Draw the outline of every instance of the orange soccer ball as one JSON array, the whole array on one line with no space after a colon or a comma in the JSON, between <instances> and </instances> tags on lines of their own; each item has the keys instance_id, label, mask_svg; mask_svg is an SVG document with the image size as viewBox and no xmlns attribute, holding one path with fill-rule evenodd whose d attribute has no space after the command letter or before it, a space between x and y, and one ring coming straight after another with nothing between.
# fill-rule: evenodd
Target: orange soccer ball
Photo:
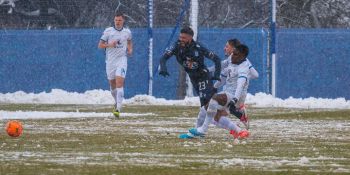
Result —
<instances>
[{"instance_id":1,"label":"orange soccer ball","mask_svg":"<svg viewBox=\"0 0 350 175\"><path fill-rule=\"evenodd\" d=\"M13 120L9 121L6 125L6 132L7 132L9 136L13 137L17 137L21 135L23 131L23 127L21 123L20 122L15 120Z\"/></svg>"}]
</instances>

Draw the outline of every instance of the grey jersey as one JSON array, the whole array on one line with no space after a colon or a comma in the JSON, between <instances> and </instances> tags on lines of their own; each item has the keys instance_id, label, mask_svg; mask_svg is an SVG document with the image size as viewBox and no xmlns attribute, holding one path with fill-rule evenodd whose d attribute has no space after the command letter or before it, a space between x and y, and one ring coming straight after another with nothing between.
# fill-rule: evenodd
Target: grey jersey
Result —
<instances>
[{"instance_id":1,"label":"grey jersey","mask_svg":"<svg viewBox=\"0 0 350 175\"><path fill-rule=\"evenodd\" d=\"M106 62L111 62L116 59L123 57L126 57L127 53L126 54L127 47L127 43L129 39L130 41L132 37L130 29L125 27L120 30L118 30L114 27L109 27L107 28L106 28L101 37L101 40L106 41L104 42L110 43L114 41L117 41L117 46L114 48L106 48Z\"/></svg>"}]
</instances>

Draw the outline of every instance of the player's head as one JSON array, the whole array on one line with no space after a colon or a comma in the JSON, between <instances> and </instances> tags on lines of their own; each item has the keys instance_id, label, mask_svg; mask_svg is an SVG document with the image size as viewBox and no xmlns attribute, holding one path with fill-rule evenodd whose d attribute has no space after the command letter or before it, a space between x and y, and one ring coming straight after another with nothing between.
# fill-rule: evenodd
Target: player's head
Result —
<instances>
[{"instance_id":1,"label":"player's head","mask_svg":"<svg viewBox=\"0 0 350 175\"><path fill-rule=\"evenodd\" d=\"M242 44L241 44L237 46L236 47L233 52L231 59L232 63L236 64L242 62L242 60L243 60L247 57L249 53L249 49L246 45Z\"/></svg>"},{"instance_id":2,"label":"player's head","mask_svg":"<svg viewBox=\"0 0 350 175\"><path fill-rule=\"evenodd\" d=\"M180 44L183 47L187 46L192 41L194 33L192 29L189 27L185 27L181 29L179 38Z\"/></svg>"},{"instance_id":3,"label":"player's head","mask_svg":"<svg viewBox=\"0 0 350 175\"><path fill-rule=\"evenodd\" d=\"M224 48L225 56L228 56L232 54L234 49L235 49L235 47L241 44L239 40L237 39L229 39L226 44Z\"/></svg>"},{"instance_id":4,"label":"player's head","mask_svg":"<svg viewBox=\"0 0 350 175\"><path fill-rule=\"evenodd\" d=\"M114 23L116 28L119 29L123 28L125 20L124 15L122 12L117 12L115 15L114 19Z\"/></svg>"}]
</instances>

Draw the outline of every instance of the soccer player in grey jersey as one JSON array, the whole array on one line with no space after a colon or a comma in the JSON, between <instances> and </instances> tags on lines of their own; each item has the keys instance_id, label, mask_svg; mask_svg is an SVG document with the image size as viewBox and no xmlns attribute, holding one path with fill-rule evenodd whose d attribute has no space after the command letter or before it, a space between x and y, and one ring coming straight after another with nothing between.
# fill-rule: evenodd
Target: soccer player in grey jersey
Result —
<instances>
[{"instance_id":1,"label":"soccer player in grey jersey","mask_svg":"<svg viewBox=\"0 0 350 175\"><path fill-rule=\"evenodd\" d=\"M248 75L249 73L249 64L246 59L249 52L248 46L242 45L238 45L231 56L231 62L226 69L222 70L222 76L221 81L215 82L217 83L213 86L217 88L225 83L227 84L223 91L213 96L209 103L205 120L200 127L190 129L189 132L194 136L204 136L208 129L209 125L212 121L218 110L229 109L231 113L240 118L244 113L238 109L244 103L249 83ZM249 132L246 130L242 130L238 127L237 130L233 130L231 134L237 137L241 138L245 138L249 136ZM238 116L237 115L242 115Z\"/></svg>"},{"instance_id":2,"label":"soccer player in grey jersey","mask_svg":"<svg viewBox=\"0 0 350 175\"><path fill-rule=\"evenodd\" d=\"M98 44L98 48L105 49L106 53L106 71L107 77L109 81L111 93L115 101L115 105L114 108L113 113L115 117L119 117L122 106L122 102L124 97L124 81L126 76L127 68L127 56L131 56L133 50L132 37L131 32L129 28L124 27L125 18L122 13L116 13L114 20L114 27L109 27L105 29Z\"/></svg>"}]
</instances>

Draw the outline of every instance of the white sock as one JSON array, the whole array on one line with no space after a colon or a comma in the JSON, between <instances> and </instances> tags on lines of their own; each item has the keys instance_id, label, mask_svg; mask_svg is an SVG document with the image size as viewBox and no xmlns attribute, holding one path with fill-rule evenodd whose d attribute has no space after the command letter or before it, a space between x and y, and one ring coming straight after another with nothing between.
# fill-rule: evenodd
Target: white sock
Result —
<instances>
[{"instance_id":1,"label":"white sock","mask_svg":"<svg viewBox=\"0 0 350 175\"><path fill-rule=\"evenodd\" d=\"M115 102L115 106L117 103L117 89L113 89L113 91L111 88L111 94L113 97Z\"/></svg>"},{"instance_id":2,"label":"white sock","mask_svg":"<svg viewBox=\"0 0 350 175\"><path fill-rule=\"evenodd\" d=\"M116 88L117 92L117 110L120 112L122 108L122 103L124 96L124 92L123 87L119 88Z\"/></svg>"},{"instance_id":3,"label":"white sock","mask_svg":"<svg viewBox=\"0 0 350 175\"><path fill-rule=\"evenodd\" d=\"M200 109L199 114L198 112L198 117L196 123L195 128L201 127L203 124L206 117L206 111L204 106L203 105Z\"/></svg>"},{"instance_id":4,"label":"white sock","mask_svg":"<svg viewBox=\"0 0 350 175\"><path fill-rule=\"evenodd\" d=\"M209 125L211 122L212 124L213 119L217 112L218 106L219 105L217 101L212 99L211 99L209 103L208 109L207 110L207 114L205 119L201 127L197 128L197 131L204 134L208 131Z\"/></svg>"},{"instance_id":5,"label":"white sock","mask_svg":"<svg viewBox=\"0 0 350 175\"><path fill-rule=\"evenodd\" d=\"M230 131L231 130L235 130L233 131L240 132L241 130L241 129L236 123L232 121L226 116L221 116L218 122L215 121L213 122L216 126Z\"/></svg>"}]
</instances>

